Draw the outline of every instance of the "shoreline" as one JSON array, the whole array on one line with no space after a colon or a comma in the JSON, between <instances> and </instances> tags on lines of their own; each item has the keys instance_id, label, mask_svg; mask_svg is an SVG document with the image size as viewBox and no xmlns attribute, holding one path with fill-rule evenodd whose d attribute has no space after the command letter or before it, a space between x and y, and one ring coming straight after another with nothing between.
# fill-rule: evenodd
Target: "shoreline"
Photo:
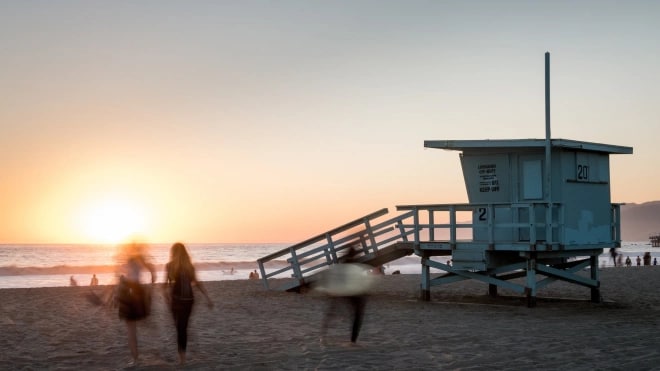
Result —
<instances>
[{"instance_id":1,"label":"shoreline","mask_svg":"<svg viewBox=\"0 0 660 371\"><path fill-rule=\"evenodd\" d=\"M188 364L182 369L284 369L419 369L438 368L461 369L556 369L561 367L581 370L620 368L653 369L660 363L659 342L660 293L656 286L660 279L660 267L601 269L601 291L604 303L589 303L589 289L558 281L539 291L537 308L526 308L524 297L501 290L498 298L487 297L487 285L474 281L465 281L432 288L430 302L418 301L420 276L416 274L381 276L368 298L362 331L356 345L349 343L349 319L340 315L332 319L325 343L319 342L320 324L326 311L327 297L311 291L300 294L265 290L260 280L230 280L204 282L216 306L210 311L200 297L195 305L189 332ZM0 362L9 369L31 368L35 369L92 370L125 369L129 358L125 327L114 309L92 306L83 296L91 287L73 287L0 289L0 329L2 333ZM170 312L156 289L151 316L138 324L140 364L130 369L175 370L176 344Z\"/></svg>"}]
</instances>

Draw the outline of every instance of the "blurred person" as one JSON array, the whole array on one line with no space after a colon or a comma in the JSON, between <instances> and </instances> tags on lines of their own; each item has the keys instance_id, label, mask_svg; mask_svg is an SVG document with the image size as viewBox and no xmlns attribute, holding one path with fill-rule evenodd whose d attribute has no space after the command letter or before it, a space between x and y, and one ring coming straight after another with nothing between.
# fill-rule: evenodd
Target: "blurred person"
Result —
<instances>
[{"instance_id":1,"label":"blurred person","mask_svg":"<svg viewBox=\"0 0 660 371\"><path fill-rule=\"evenodd\" d=\"M92 279L91 277L90 286L97 286L98 284L98 279L94 273Z\"/></svg>"},{"instance_id":2,"label":"blurred person","mask_svg":"<svg viewBox=\"0 0 660 371\"><path fill-rule=\"evenodd\" d=\"M616 250L616 248L612 247L611 249L610 247L610 252L611 258L613 262L614 267L618 266L617 265L617 257L618 253Z\"/></svg>"},{"instance_id":3,"label":"blurred person","mask_svg":"<svg viewBox=\"0 0 660 371\"><path fill-rule=\"evenodd\" d=\"M327 310L323 319L321 329L321 341L323 342L329 323L331 317L334 317L342 304L346 305L352 314L351 343L356 343L362 324L366 302L366 293L373 279L373 275L366 274L370 269L362 264L357 263L357 251L352 245L345 256L341 259L339 264L330 268L325 274L321 281L321 285L320 290L325 292L330 296Z\"/></svg>"},{"instance_id":4,"label":"blurred person","mask_svg":"<svg viewBox=\"0 0 660 371\"><path fill-rule=\"evenodd\" d=\"M204 286L196 277L195 269L185 246L178 242L173 244L170 250L170 260L166 265L166 274L165 297L170 307L173 317L177 333L177 343L179 359L179 364L184 364L186 359L187 339L187 329L194 302L193 286L197 287L201 293L205 296L209 308L213 308L213 303L208 294Z\"/></svg>"},{"instance_id":5,"label":"blurred person","mask_svg":"<svg viewBox=\"0 0 660 371\"><path fill-rule=\"evenodd\" d=\"M643 265L646 266L650 266L651 264L651 256L650 252L645 252L643 256Z\"/></svg>"},{"instance_id":6,"label":"blurred person","mask_svg":"<svg viewBox=\"0 0 660 371\"><path fill-rule=\"evenodd\" d=\"M145 318L150 314L151 296L151 288L141 284L140 277L143 271L148 271L151 275L151 284L155 283L156 279L156 274L154 265L150 263L146 254L147 245L143 243L134 241L120 246L120 250L117 256L117 268L118 282L114 293L115 303L118 307L118 312L119 318L125 321L127 327L128 343L132 359L129 362L129 366L137 365L138 360L137 321Z\"/></svg>"},{"instance_id":7,"label":"blurred person","mask_svg":"<svg viewBox=\"0 0 660 371\"><path fill-rule=\"evenodd\" d=\"M71 276L70 277L70 286L77 286L77 282L74 277L73 275Z\"/></svg>"}]
</instances>

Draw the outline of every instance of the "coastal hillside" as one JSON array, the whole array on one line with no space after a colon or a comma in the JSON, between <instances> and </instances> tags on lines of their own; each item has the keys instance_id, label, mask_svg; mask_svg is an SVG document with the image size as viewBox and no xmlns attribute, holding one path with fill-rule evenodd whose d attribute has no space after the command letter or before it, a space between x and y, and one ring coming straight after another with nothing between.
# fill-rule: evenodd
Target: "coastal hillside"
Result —
<instances>
[{"instance_id":1,"label":"coastal hillside","mask_svg":"<svg viewBox=\"0 0 660 371\"><path fill-rule=\"evenodd\" d=\"M650 234L660 233L660 201L653 201L634 205L634 203L623 205L621 208L622 239L625 241L648 241Z\"/></svg>"}]
</instances>

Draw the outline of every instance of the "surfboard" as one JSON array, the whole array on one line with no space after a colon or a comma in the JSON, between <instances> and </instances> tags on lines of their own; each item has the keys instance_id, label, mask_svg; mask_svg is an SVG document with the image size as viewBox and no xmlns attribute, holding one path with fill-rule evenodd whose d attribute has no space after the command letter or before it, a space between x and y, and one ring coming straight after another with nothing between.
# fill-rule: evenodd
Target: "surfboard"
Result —
<instances>
[{"instance_id":1,"label":"surfboard","mask_svg":"<svg viewBox=\"0 0 660 371\"><path fill-rule=\"evenodd\" d=\"M322 272L318 285L316 287L317 290L326 294L336 296L352 296L365 294L374 284L375 278L369 271L374 268L366 264L353 263L348 264L337 264Z\"/></svg>"}]
</instances>

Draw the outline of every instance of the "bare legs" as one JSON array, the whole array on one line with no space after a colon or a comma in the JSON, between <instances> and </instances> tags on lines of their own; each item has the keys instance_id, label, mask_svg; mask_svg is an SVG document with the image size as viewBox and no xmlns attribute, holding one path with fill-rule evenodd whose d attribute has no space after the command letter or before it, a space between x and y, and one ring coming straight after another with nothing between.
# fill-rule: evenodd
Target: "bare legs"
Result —
<instances>
[{"instance_id":1,"label":"bare legs","mask_svg":"<svg viewBox=\"0 0 660 371\"><path fill-rule=\"evenodd\" d=\"M128 339L129 348L131 353L132 359L131 363L137 363L138 357L138 349L137 336L136 321L126 320Z\"/></svg>"}]
</instances>

